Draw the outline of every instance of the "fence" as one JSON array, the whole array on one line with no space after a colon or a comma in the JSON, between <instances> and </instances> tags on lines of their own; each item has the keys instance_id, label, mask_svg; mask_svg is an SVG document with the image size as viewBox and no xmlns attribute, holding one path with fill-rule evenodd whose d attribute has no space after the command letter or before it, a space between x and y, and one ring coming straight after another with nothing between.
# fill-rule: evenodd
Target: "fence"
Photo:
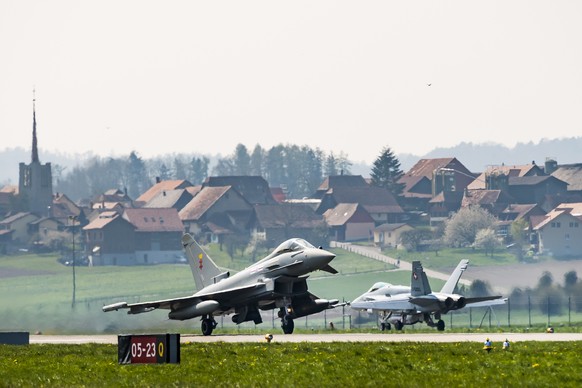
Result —
<instances>
[{"instance_id":1,"label":"fence","mask_svg":"<svg viewBox=\"0 0 582 388\"><path fill-rule=\"evenodd\" d=\"M521 328L540 327L578 326L582 324L582 295L572 295L555 301L549 296L528 296L513 300L509 299L505 305L499 305L491 307L466 308L450 312L442 315L447 330L463 328L475 329L479 328L488 329L500 327L506 330ZM362 330L378 330L379 326L378 314L358 311L351 309L347 304L315 314L295 319L295 330L310 330L349 330L353 329ZM260 311L264 323L256 325L252 322L246 322L238 325L232 322L232 315L215 317L218 323L217 330L223 329L244 331L253 330L280 330L281 321L276 310ZM166 325L170 328L179 327L198 332L200 324L198 318L180 322L163 320L159 320L168 310L162 310L154 318L148 314L138 317L127 318L126 314L116 314L116 323L124 322L122 326L144 323L139 321L147 317L150 325L156 320L158 325ZM426 329L426 323L404 326L406 331ZM93 310L97 307L92 303L86 303L87 308Z\"/></svg>"}]
</instances>

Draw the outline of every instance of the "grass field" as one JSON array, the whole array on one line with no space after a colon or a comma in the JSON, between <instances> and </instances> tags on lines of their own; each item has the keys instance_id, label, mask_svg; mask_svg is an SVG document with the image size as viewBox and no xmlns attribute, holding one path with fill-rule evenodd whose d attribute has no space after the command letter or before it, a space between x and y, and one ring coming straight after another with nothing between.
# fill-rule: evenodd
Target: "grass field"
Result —
<instances>
[{"instance_id":1,"label":"grass field","mask_svg":"<svg viewBox=\"0 0 582 388\"><path fill-rule=\"evenodd\" d=\"M145 331L151 329L160 329L183 333L198 332L200 324L198 318L181 322L167 320L167 311L159 311L133 316L120 312L103 313L100 308L104 305L120 301L134 302L189 295L195 291L189 266L182 264L139 266L76 267L76 303L72 308L72 268L58 264L56 256L46 255L0 256L0 331L24 331L62 334L107 332L112 333ZM367 290L375 282L382 281L398 284L410 284L410 272L398 271L386 264L341 250L334 250L337 256L331 264L341 272L336 275L320 272L313 273L308 280L310 291L320 297L350 301ZM483 310L479 311L449 314L444 318L448 327L477 327L481 324L497 326L518 325L543 325L547 320L542 311L534 310L532 317L523 312L512 313L509 321L505 305L496 309L497 316L483 318ZM348 306L297 320L296 328L308 329L314 327L326 326L330 321L341 322L342 327L376 328L376 321L365 314L354 313ZM238 257L233 260L214 246L211 256L225 268L242 265L242 258ZM235 327L227 316L219 319L219 330L252 330L256 327L250 322ZM573 322L582 322L582 315L578 313L572 316L552 317L552 325L567 324L570 318ZM279 329L279 324L269 311L263 314L264 323L257 328L271 327ZM440 289L444 281L430 279L433 289ZM443 261L444 268L452 264L447 261ZM413 331L421 325L406 328Z\"/></svg>"},{"instance_id":2,"label":"grass field","mask_svg":"<svg viewBox=\"0 0 582 388\"><path fill-rule=\"evenodd\" d=\"M537 387L579 387L582 383L582 360L579 356L579 342L544 342L514 343L509 351L501 351L501 344L496 343L490 353L483 352L481 343L306 343L246 343L242 344L222 343L195 343L181 344L181 364L153 365L118 365L116 345L38 345L18 346L0 345L0 387L60 387L79 386L102 387L166 387L170 386L206 387L210 386L231 387L267 387L278 386L301 387L311 386L328 387L396 386L423 387L445 386L454 387L510 386Z\"/></svg>"}]
</instances>

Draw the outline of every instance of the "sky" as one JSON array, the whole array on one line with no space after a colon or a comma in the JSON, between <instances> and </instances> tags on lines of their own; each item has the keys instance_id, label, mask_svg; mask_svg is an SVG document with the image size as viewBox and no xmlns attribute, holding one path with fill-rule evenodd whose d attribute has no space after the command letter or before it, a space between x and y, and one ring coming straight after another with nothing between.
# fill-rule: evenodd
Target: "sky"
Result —
<instances>
[{"instance_id":1,"label":"sky","mask_svg":"<svg viewBox=\"0 0 582 388\"><path fill-rule=\"evenodd\" d=\"M172 153L231 154L240 142L252 151L257 143L266 149L279 144L307 145L328 152L347 154L350 160L372 163L386 146L397 154L422 155L437 147L452 147L462 142L503 144L510 147L518 143L582 135L582 22L582 2L573 0L433 1L252 1L51 0L1 0L0 9L0 149L31 146L33 88L35 92L39 149L75 154L124 155L135 149L143 158Z\"/></svg>"}]
</instances>

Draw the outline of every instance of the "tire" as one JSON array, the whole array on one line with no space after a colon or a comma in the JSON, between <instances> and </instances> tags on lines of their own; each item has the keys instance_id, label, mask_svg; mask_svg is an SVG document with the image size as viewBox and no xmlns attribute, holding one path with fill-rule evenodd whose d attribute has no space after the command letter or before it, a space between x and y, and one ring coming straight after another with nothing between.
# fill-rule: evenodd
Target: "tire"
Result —
<instances>
[{"instance_id":1,"label":"tire","mask_svg":"<svg viewBox=\"0 0 582 388\"><path fill-rule=\"evenodd\" d=\"M203 319L201 325L202 334L205 336L207 336L211 335L214 328L214 326L212 320L208 319Z\"/></svg>"},{"instance_id":2,"label":"tire","mask_svg":"<svg viewBox=\"0 0 582 388\"><path fill-rule=\"evenodd\" d=\"M437 330L440 331L444 331L445 329L445 322L443 320L439 320L437 323Z\"/></svg>"},{"instance_id":3,"label":"tire","mask_svg":"<svg viewBox=\"0 0 582 388\"><path fill-rule=\"evenodd\" d=\"M292 334L294 330L294 323L293 319L287 318L283 318L282 323L282 327L284 334Z\"/></svg>"},{"instance_id":4,"label":"tire","mask_svg":"<svg viewBox=\"0 0 582 388\"><path fill-rule=\"evenodd\" d=\"M402 330L404 325L403 324L401 321L398 321L394 322L395 329L399 331Z\"/></svg>"}]
</instances>

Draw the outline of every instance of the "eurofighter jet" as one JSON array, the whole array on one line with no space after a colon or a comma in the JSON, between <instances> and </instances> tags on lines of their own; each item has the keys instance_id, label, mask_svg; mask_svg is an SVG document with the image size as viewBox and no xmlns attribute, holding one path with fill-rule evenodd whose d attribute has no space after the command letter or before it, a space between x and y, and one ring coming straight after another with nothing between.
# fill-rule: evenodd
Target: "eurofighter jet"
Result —
<instances>
[{"instance_id":1,"label":"eurofighter jet","mask_svg":"<svg viewBox=\"0 0 582 388\"><path fill-rule=\"evenodd\" d=\"M443 287L440 292L432 292L425 272L420 261L412 261L411 287L380 282L376 283L366 292L350 303L351 308L360 311L378 312L380 318L382 330L389 329L393 323L397 331L402 329L404 325L412 325L418 322L426 322L429 327L437 327L437 331L444 331L445 323L441 318L441 314L467 307L482 307L507 303L507 299L500 296L466 297L453 292L462 274L468 266L468 260L461 260Z\"/></svg>"},{"instance_id":2,"label":"eurofighter jet","mask_svg":"<svg viewBox=\"0 0 582 388\"><path fill-rule=\"evenodd\" d=\"M334 274L338 272L328 264L334 259L335 255L321 248L317 248L301 238L289 239L281 244L268 256L234 275L221 271L190 234L183 234L182 241L195 281L197 292L190 296L155 301L135 303L120 302L102 307L104 312L128 309L128 314L139 314L158 309L169 309L168 318L174 320L184 320L200 317L202 334L210 336L217 325L216 316L233 314L232 321L237 324L252 321L256 324L262 323L260 310L278 309L278 316L281 320L281 326L285 334L291 334L294 329L294 319L323 311L338 305L338 300L320 299L308 291L307 280L308 274L319 269Z\"/></svg>"}]
</instances>

